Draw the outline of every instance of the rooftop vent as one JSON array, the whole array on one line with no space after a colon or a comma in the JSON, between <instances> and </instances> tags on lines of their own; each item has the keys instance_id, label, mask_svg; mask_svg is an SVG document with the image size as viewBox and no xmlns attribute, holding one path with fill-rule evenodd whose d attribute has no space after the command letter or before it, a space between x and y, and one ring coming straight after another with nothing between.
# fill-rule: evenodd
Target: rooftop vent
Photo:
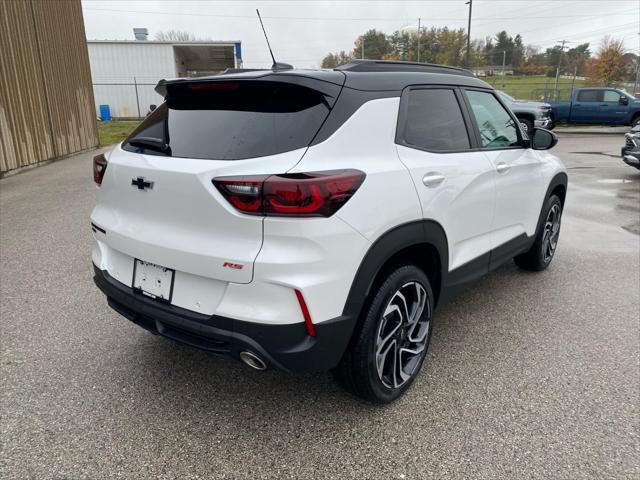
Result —
<instances>
[{"instance_id":1,"label":"rooftop vent","mask_svg":"<svg viewBox=\"0 0 640 480\"><path fill-rule=\"evenodd\" d=\"M133 32L136 40L141 41L146 41L148 36L148 29L146 28L133 28Z\"/></svg>"}]
</instances>

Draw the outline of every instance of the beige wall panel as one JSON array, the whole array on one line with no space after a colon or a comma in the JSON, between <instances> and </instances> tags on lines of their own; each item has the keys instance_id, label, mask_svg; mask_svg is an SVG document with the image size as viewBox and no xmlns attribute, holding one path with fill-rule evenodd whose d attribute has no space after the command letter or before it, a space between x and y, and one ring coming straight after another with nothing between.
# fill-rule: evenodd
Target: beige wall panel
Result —
<instances>
[{"instance_id":1,"label":"beige wall panel","mask_svg":"<svg viewBox=\"0 0 640 480\"><path fill-rule=\"evenodd\" d=\"M98 136L95 118L92 86L80 0L0 0L0 171L2 172L56 158L98 145Z\"/></svg>"}]
</instances>

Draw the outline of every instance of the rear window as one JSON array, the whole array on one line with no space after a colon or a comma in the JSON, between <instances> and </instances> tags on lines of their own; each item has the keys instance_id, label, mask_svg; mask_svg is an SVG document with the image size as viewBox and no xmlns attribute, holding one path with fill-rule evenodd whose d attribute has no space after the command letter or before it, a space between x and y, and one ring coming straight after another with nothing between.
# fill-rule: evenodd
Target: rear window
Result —
<instances>
[{"instance_id":1,"label":"rear window","mask_svg":"<svg viewBox=\"0 0 640 480\"><path fill-rule=\"evenodd\" d=\"M408 105L404 133L404 142L407 146L416 147L430 151L437 151L441 152L466 150L470 148L470 144L466 128L461 110L453 90L432 88L428 89L413 89L409 91Z\"/></svg>"},{"instance_id":2,"label":"rear window","mask_svg":"<svg viewBox=\"0 0 640 480\"><path fill-rule=\"evenodd\" d=\"M603 98L603 92L600 90L583 90L578 93L577 101L582 102L601 102Z\"/></svg>"},{"instance_id":3,"label":"rear window","mask_svg":"<svg viewBox=\"0 0 640 480\"><path fill-rule=\"evenodd\" d=\"M321 93L308 88L286 83L259 81L226 81L227 82L191 83L171 86L167 100L145 119L123 144L125 150L145 154L204 159L236 160L277 154L308 146L330 111Z\"/></svg>"}]
</instances>

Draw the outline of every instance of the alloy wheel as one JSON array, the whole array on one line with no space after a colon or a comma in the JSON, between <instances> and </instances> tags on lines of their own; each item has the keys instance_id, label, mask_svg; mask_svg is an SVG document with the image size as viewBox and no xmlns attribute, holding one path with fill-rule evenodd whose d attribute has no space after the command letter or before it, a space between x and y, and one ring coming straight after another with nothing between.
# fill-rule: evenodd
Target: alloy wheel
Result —
<instances>
[{"instance_id":1,"label":"alloy wheel","mask_svg":"<svg viewBox=\"0 0 640 480\"><path fill-rule=\"evenodd\" d=\"M544 226L542 246L542 253L544 262L549 263L554 255L557 245L559 237L561 217L561 207L556 203L551 208L548 213Z\"/></svg>"},{"instance_id":2,"label":"alloy wheel","mask_svg":"<svg viewBox=\"0 0 640 480\"><path fill-rule=\"evenodd\" d=\"M401 387L412 378L418 369L425 354L431 325L431 306L425 288L419 283L414 281L405 284L394 293L384 310L377 329L375 352L376 367L379 379L387 387L393 389Z\"/></svg>"}]
</instances>

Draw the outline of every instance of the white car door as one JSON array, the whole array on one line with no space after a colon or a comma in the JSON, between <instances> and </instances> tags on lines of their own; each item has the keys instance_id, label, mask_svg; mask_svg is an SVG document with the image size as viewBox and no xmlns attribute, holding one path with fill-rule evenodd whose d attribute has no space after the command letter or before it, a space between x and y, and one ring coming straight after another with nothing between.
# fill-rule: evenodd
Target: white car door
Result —
<instances>
[{"instance_id":1,"label":"white car door","mask_svg":"<svg viewBox=\"0 0 640 480\"><path fill-rule=\"evenodd\" d=\"M498 100L493 92L479 90L465 89L465 95L478 129L482 149L495 170L496 202L491 241L491 249L502 248L507 257L511 248L519 249L526 241L526 237L534 236L545 190L540 160L536 151L526 147L526 142L517 125L517 120ZM495 253L498 258L502 256L499 251Z\"/></svg>"},{"instance_id":2,"label":"white car door","mask_svg":"<svg viewBox=\"0 0 640 480\"><path fill-rule=\"evenodd\" d=\"M413 87L403 92L396 141L399 158L409 170L421 202L424 218L438 222L446 232L449 251L449 272L478 259L478 264L473 266L474 273L488 269L489 252L491 247L491 230L495 201L494 169L488 157L480 150L473 151L474 140L472 127L462 113L465 106L460 91L452 87Z\"/></svg>"}]
</instances>

